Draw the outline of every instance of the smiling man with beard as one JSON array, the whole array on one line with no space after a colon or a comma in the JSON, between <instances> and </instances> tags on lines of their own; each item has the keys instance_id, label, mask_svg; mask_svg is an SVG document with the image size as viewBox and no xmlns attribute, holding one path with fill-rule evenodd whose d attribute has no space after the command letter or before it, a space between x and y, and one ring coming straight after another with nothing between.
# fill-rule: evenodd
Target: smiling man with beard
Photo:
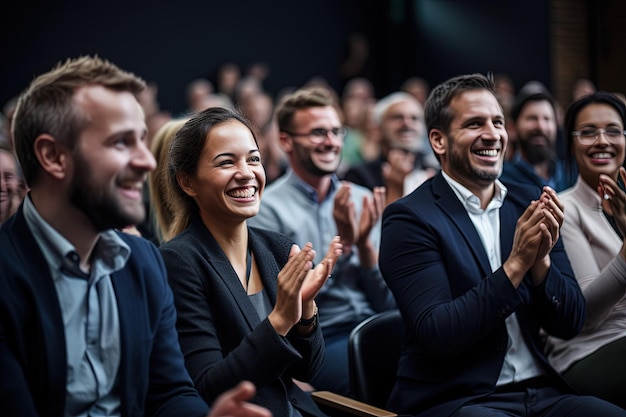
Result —
<instances>
[{"instance_id":1,"label":"smiling man with beard","mask_svg":"<svg viewBox=\"0 0 626 417\"><path fill-rule=\"evenodd\" d=\"M518 151L510 161L505 162L501 179L535 185L539 187L549 186L559 192L573 184L566 172L565 163L558 157L557 148L557 136L559 130L553 98L547 91L539 91L535 90L527 91L521 90L511 111L511 117L514 122L517 135Z\"/></svg>"},{"instance_id":2,"label":"smiling man with beard","mask_svg":"<svg viewBox=\"0 0 626 417\"><path fill-rule=\"evenodd\" d=\"M540 190L524 184L507 183L499 180L508 141L503 110L496 97L493 79L480 73L455 76L436 86L426 102L425 115L430 144L442 167L441 172L426 181L410 194L388 205L383 214L379 264L385 280L394 295L406 327L406 336L396 373L397 377L386 408L401 415L422 417L549 417L626 416L626 411L596 397L576 395L549 363L543 351L542 331L565 340L577 335L584 323L585 301L573 273L560 237L560 229L564 219L563 206L556 192L547 186Z\"/></svg>"},{"instance_id":3,"label":"smiling man with beard","mask_svg":"<svg viewBox=\"0 0 626 417\"><path fill-rule=\"evenodd\" d=\"M83 56L60 63L52 70L37 77L19 98L13 124L15 150L30 190L17 212L0 227L0 398L4 415L61 417L114 416L172 416L205 417L209 408L198 394L185 368L175 326L176 312L163 261L156 247L150 241L115 230L141 221L146 217L141 191L146 177L157 165L145 141L147 133L145 115L136 97L146 86L142 79L98 57ZM255 394L255 386L248 381L222 396L208 416L269 417L270 410L245 402Z\"/></svg>"},{"instance_id":4,"label":"smiling man with beard","mask_svg":"<svg viewBox=\"0 0 626 417\"><path fill-rule=\"evenodd\" d=\"M290 170L267 187L257 216L250 218L247 224L285 233L301 246L311 241L314 248L326 247L335 235L341 236L344 252L337 262L332 273L316 298L325 344L325 358L320 370L311 382L315 389L326 390L350 396L347 343L350 332L354 326L375 313L395 307L395 302L384 282L377 265L380 230L379 219L384 206L385 187L376 187L373 192L364 187L340 181L336 172L340 164L345 132L333 97L326 89L301 89L283 99L277 109L277 120L280 132L280 142L289 159ZM324 254L320 251L316 254L315 265L322 261Z\"/></svg>"}]
</instances>

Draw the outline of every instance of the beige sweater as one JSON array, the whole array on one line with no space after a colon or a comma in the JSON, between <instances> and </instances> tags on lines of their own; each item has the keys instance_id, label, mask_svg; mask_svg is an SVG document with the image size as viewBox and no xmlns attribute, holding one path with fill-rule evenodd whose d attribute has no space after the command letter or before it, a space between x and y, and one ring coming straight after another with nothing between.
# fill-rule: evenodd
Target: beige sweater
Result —
<instances>
[{"instance_id":1,"label":"beige sweater","mask_svg":"<svg viewBox=\"0 0 626 417\"><path fill-rule=\"evenodd\" d=\"M575 274L586 300L586 319L584 327L580 334L572 340L566 341L550 337L548 341L547 351L551 364L560 372L566 370L571 364L595 351L606 344L622 337L626 336L626 262L618 255L622 242L603 214L599 195L579 177L575 185L571 188L560 193L559 196L565 207L565 218L561 233L568 256Z\"/></svg>"}]
</instances>

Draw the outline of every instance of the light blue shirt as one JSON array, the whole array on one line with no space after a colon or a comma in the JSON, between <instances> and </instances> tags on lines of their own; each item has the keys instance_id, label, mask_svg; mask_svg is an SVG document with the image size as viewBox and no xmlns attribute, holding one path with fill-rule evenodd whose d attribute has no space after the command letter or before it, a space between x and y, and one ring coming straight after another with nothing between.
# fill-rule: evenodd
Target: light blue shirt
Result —
<instances>
[{"instance_id":1,"label":"light blue shirt","mask_svg":"<svg viewBox=\"0 0 626 417\"><path fill-rule=\"evenodd\" d=\"M500 226L500 211L508 190L498 179L495 183L496 191L494 197L489 203L486 209L481 208L480 199L469 190L443 172L441 173L463 205L476 229L481 239L484 248L488 256L492 272L501 267L502 263L501 257ZM523 337L517 316L513 312L505 321L509 337L507 351L501 371L496 386L525 380L542 374L541 366L530 350Z\"/></svg>"},{"instance_id":2,"label":"light blue shirt","mask_svg":"<svg viewBox=\"0 0 626 417\"><path fill-rule=\"evenodd\" d=\"M254 217L247 220L249 225L283 233L289 236L301 247L308 242L312 243L316 253L315 264L321 262L333 237L337 235L337 227L333 216L334 198L341 184L337 176L333 175L329 193L323 201L319 202L316 191L296 175L292 170L269 185L263 195L259 213ZM377 266L373 268L364 268L360 265L357 251L354 247L351 253L340 257L330 277L316 298L319 309L319 320L325 337L338 333L345 333L366 318L378 312L396 307L395 301ZM360 215L363 197L373 198L371 191L364 187L352 184L351 199L355 206L357 218ZM378 248L380 240L380 220L371 232L370 237L374 247Z\"/></svg>"},{"instance_id":3,"label":"light blue shirt","mask_svg":"<svg viewBox=\"0 0 626 417\"><path fill-rule=\"evenodd\" d=\"M79 269L80 259L73 245L40 216L28 196L24 203L24 213L26 221L48 263L57 294L64 324L67 359L66 416L79 417L104 416L117 416L121 413L117 379L121 356L120 326L116 298L110 277L111 273L123 269L130 255L130 249L114 231L102 232L93 252L90 273L86 274Z\"/></svg>"}]
</instances>

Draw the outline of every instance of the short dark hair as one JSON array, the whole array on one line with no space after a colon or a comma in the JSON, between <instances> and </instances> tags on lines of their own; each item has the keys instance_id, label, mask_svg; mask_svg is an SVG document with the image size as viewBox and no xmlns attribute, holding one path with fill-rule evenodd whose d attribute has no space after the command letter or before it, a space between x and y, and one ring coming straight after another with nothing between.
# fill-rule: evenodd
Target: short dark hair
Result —
<instances>
[{"instance_id":1,"label":"short dark hair","mask_svg":"<svg viewBox=\"0 0 626 417\"><path fill-rule=\"evenodd\" d=\"M527 92L521 91L518 95L511 109L510 116L514 123L516 122L524 107L529 103L534 102L547 101L551 106L556 115L556 109L553 97L547 91L543 91Z\"/></svg>"},{"instance_id":2,"label":"short dark hair","mask_svg":"<svg viewBox=\"0 0 626 417\"><path fill-rule=\"evenodd\" d=\"M474 74L462 75L451 78L436 86L431 92L425 104L424 114L428 133L433 129L438 129L446 133L448 133L451 122L454 116L449 107L452 100L457 96L466 91L473 90L486 90L492 93L497 100L493 76L490 74L486 75L475 73Z\"/></svg>"}]
</instances>

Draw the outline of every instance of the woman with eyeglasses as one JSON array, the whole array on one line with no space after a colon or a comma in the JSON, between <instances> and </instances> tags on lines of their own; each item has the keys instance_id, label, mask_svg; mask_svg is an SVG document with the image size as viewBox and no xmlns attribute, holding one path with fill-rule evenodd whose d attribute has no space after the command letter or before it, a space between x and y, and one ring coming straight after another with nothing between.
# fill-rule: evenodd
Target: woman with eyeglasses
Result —
<instances>
[{"instance_id":1,"label":"woman with eyeglasses","mask_svg":"<svg viewBox=\"0 0 626 417\"><path fill-rule=\"evenodd\" d=\"M568 109L565 118L568 151L578 168L579 175L575 186L558 194L564 205L565 220L560 232L574 272L586 299L586 320L582 331L573 340L548 339L547 347L551 363L571 385L582 393L595 395L626 408L626 243L626 194L624 190L626 171L623 167L626 149L624 130L626 122L626 104L613 93L599 91L573 102Z\"/></svg>"}]
</instances>

